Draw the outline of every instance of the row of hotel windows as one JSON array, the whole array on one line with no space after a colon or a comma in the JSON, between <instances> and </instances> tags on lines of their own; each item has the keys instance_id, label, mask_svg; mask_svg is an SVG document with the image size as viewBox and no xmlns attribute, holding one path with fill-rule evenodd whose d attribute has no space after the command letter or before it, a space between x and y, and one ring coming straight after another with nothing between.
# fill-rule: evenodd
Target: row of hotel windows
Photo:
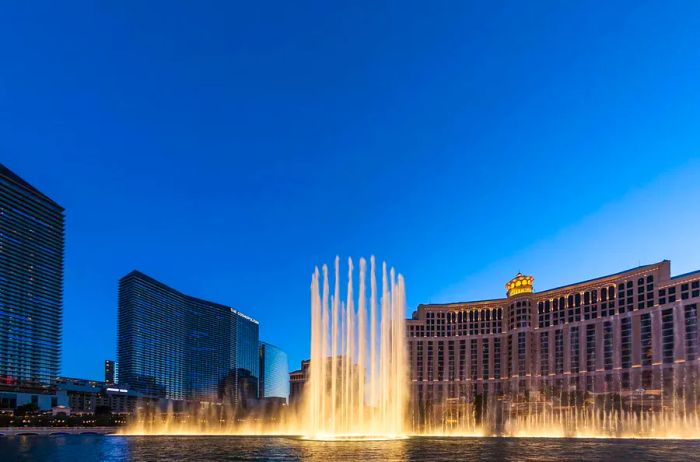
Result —
<instances>
[{"instance_id":1,"label":"row of hotel windows","mask_svg":"<svg viewBox=\"0 0 700 462\"><path fill-rule=\"evenodd\" d=\"M585 292L551 300L542 301L538 302L538 324L540 328L579 321L611 316L638 309L648 308L654 306L654 292L653 275L645 278L638 278L636 286L636 304L634 297L634 286L632 281L627 281L617 285L617 312L615 304L615 286ZM680 284L680 299L685 300L700 296L700 281ZM658 300L660 305L677 302L677 293L676 286L658 289Z\"/></svg>"},{"instance_id":2,"label":"row of hotel windows","mask_svg":"<svg viewBox=\"0 0 700 462\"><path fill-rule=\"evenodd\" d=\"M513 382L506 382L496 381L483 383L473 382L425 382L413 384L418 386L414 390L417 401L426 404L439 402L444 398L452 398L473 396L483 390L498 394L508 390L529 390L532 385L528 384L527 379L523 378ZM542 381L542 385L553 390L566 390L579 389L593 392L595 382L604 382L606 386L611 386L618 376L619 386L623 389L629 389L632 383L631 378L632 371L622 371L618 373L609 372L599 375L590 375L575 377L551 377L546 380ZM642 388L650 388L654 385L653 370L647 369L641 371L639 382ZM663 390L672 390L674 383L673 374L661 377ZM688 370L685 374L689 381L698 376L692 370Z\"/></svg>"},{"instance_id":3,"label":"row of hotel windows","mask_svg":"<svg viewBox=\"0 0 700 462\"><path fill-rule=\"evenodd\" d=\"M527 373L526 360L527 332L520 332L505 337L507 357L505 377L501 377L501 359L502 337L450 341L439 341L415 342L416 362L412 359L413 351L409 350L411 363L416 365L416 377L417 381L470 380L497 378L507 378L513 376L513 353L517 351L518 376L524 377ZM569 372L597 371L597 323L590 323L582 326L571 326L569 338L570 356ZM619 340L614 337L613 321L603 321L601 325L603 345L602 357L603 370L614 370L614 351L620 351L621 369L632 368L632 318L626 317L621 319ZM550 371L550 331L539 332L539 369L534 374L542 376L564 374L564 329L555 329L554 334L554 368ZM685 361L698 359L698 331L697 304L684 306L682 314L685 321L685 330L682 341L685 349ZM674 308L661 310L661 362L668 365L674 362L674 338L682 333L674 332ZM640 366L651 366L653 361L652 332L652 313L642 313L640 317ZM585 369L582 369L580 350L580 329L585 329ZM492 345L493 372L489 368L490 349ZM467 341L470 347L469 362L467 365ZM447 368L443 366L447 347ZM423 369L424 353L426 353L427 364ZM458 344L459 356L455 358L455 348ZM481 374L476 368L481 362ZM433 362L437 355L437 369ZM477 350L481 345L481 357Z\"/></svg>"},{"instance_id":4,"label":"row of hotel windows","mask_svg":"<svg viewBox=\"0 0 700 462\"><path fill-rule=\"evenodd\" d=\"M427 342L427 376L425 375L422 367L417 368L417 379L422 382L426 377L428 381L439 380L467 380L467 364L466 357L467 340L459 340L459 356L458 369L455 360L455 341L445 342ZM489 356L490 343L488 338L481 339L482 354L481 358L482 370L481 378L486 379L490 378L489 363ZM470 348L469 375L472 381L477 379L477 368L478 358L477 351L478 339L470 339ZM501 339L497 337L493 339L494 376L499 377L501 373ZM416 359L419 364L423 365L424 351L424 342L419 342L416 346ZM443 366L445 357L445 343L447 347L447 367L434 368L435 347L437 350L437 363Z\"/></svg>"},{"instance_id":5,"label":"row of hotel windows","mask_svg":"<svg viewBox=\"0 0 700 462\"><path fill-rule=\"evenodd\" d=\"M654 290L653 275L645 278L639 278L636 283L636 303L634 281L628 281L602 288L538 302L538 324L539 328L605 317L654 306ZM498 334L502 332L501 322L503 315L503 308L489 308L489 309L440 312L427 312L425 325L409 326L408 336L413 337L436 337L471 335ZM700 280L658 290L658 301L660 305L677 302L679 292L681 301L700 296ZM531 302L527 300L511 303L507 329L527 328L531 326L530 312Z\"/></svg>"},{"instance_id":6,"label":"row of hotel windows","mask_svg":"<svg viewBox=\"0 0 700 462\"><path fill-rule=\"evenodd\" d=\"M645 278L639 278L636 284L637 304L634 300L635 286L631 280L617 284L617 308L616 303L615 285L574 294L549 300L538 302L538 324L539 328L555 325L593 319L610 316L620 313L653 306L654 294L654 277L650 275Z\"/></svg>"},{"instance_id":7,"label":"row of hotel windows","mask_svg":"<svg viewBox=\"0 0 700 462\"><path fill-rule=\"evenodd\" d=\"M488 308L490 309L453 311L447 312L428 312L426 315L426 321L424 326L409 326L409 336L414 337L434 336L477 335L496 334L501 333L503 310L502 308Z\"/></svg>"}]
</instances>

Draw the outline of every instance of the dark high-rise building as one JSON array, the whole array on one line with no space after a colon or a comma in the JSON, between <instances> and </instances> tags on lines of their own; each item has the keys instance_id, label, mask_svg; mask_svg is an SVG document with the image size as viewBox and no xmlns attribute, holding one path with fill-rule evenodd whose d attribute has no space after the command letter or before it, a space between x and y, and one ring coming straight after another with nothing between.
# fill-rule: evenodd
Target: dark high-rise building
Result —
<instances>
[{"instance_id":1,"label":"dark high-rise building","mask_svg":"<svg viewBox=\"0 0 700 462\"><path fill-rule=\"evenodd\" d=\"M235 404L244 404L248 398L257 399L259 370L258 351L258 322L230 307L185 295L138 271L132 271L119 281L118 346L119 384L152 396L210 401L224 401Z\"/></svg>"},{"instance_id":2,"label":"dark high-rise building","mask_svg":"<svg viewBox=\"0 0 700 462\"><path fill-rule=\"evenodd\" d=\"M104 380L106 384L116 384L115 377L115 362L112 360L105 360L104 371Z\"/></svg>"},{"instance_id":3,"label":"dark high-rise building","mask_svg":"<svg viewBox=\"0 0 700 462\"><path fill-rule=\"evenodd\" d=\"M260 387L259 394L260 398L284 398L286 402L289 395L289 374L287 354L279 348L266 342L260 342L259 350L260 358Z\"/></svg>"},{"instance_id":4,"label":"dark high-rise building","mask_svg":"<svg viewBox=\"0 0 700 462\"><path fill-rule=\"evenodd\" d=\"M36 385L49 385L59 375L62 325L62 305L64 258L64 208L0 164L0 384L11 385L31 384Z\"/></svg>"}]
</instances>

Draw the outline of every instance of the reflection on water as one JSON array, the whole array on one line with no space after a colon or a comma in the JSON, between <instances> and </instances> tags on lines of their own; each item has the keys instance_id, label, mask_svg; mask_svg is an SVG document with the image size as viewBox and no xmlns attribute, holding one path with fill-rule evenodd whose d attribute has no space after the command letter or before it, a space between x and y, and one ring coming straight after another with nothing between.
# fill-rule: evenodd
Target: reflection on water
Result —
<instances>
[{"instance_id":1,"label":"reflection on water","mask_svg":"<svg viewBox=\"0 0 700 462\"><path fill-rule=\"evenodd\" d=\"M435 438L421 437L389 441L335 442L307 440L289 437L163 437L82 436L36 437L0 437L0 458L3 462L18 461L74 461L85 462L108 461L205 461L209 460L288 461L303 460L325 462L336 460L369 462L376 461L432 461L455 460L506 461L610 460L615 461L626 459L634 462L660 460L666 462L700 460L700 442L673 440L596 440L501 438Z\"/></svg>"}]
</instances>

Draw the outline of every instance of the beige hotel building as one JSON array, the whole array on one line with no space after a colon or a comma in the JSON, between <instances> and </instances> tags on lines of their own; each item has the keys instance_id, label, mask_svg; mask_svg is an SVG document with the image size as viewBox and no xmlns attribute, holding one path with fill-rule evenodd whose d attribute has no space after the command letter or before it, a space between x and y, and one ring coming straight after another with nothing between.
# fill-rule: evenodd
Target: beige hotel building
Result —
<instances>
[{"instance_id":1,"label":"beige hotel building","mask_svg":"<svg viewBox=\"0 0 700 462\"><path fill-rule=\"evenodd\" d=\"M693 382L697 373L699 337L697 311L700 300L700 271L672 277L668 260L618 273L539 292L533 290L534 277L520 274L506 284L506 298L457 303L420 305L407 322L413 407L423 410L452 401L469 402L479 395L508 396L512 399L542 400L562 391L593 395L616 394L626 400L638 396L661 396L676 392L674 387Z\"/></svg>"}]
</instances>

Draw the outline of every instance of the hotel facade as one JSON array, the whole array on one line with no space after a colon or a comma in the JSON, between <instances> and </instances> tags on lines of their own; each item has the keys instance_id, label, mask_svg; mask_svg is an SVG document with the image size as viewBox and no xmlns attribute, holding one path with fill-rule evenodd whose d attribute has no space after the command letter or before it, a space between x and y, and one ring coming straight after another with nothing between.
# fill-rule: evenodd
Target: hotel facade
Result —
<instances>
[{"instance_id":1,"label":"hotel facade","mask_svg":"<svg viewBox=\"0 0 700 462\"><path fill-rule=\"evenodd\" d=\"M590 397L615 395L621 400L646 399L651 402L673 394L678 384L693 383L697 378L699 337L697 311L700 300L700 271L672 277L669 260L540 292L534 292L534 277L519 274L506 284L507 298L468 302L420 305L407 322L413 415L423 420L429 416L440 419L453 403L481 401L487 396L510 401L544 402L553 396L574 395Z\"/></svg>"},{"instance_id":2,"label":"hotel facade","mask_svg":"<svg viewBox=\"0 0 700 462\"><path fill-rule=\"evenodd\" d=\"M225 403L243 407L258 398L259 362L259 326L257 321L231 307L186 295L138 271L132 271L119 280L118 344L119 385L151 397Z\"/></svg>"}]
</instances>

